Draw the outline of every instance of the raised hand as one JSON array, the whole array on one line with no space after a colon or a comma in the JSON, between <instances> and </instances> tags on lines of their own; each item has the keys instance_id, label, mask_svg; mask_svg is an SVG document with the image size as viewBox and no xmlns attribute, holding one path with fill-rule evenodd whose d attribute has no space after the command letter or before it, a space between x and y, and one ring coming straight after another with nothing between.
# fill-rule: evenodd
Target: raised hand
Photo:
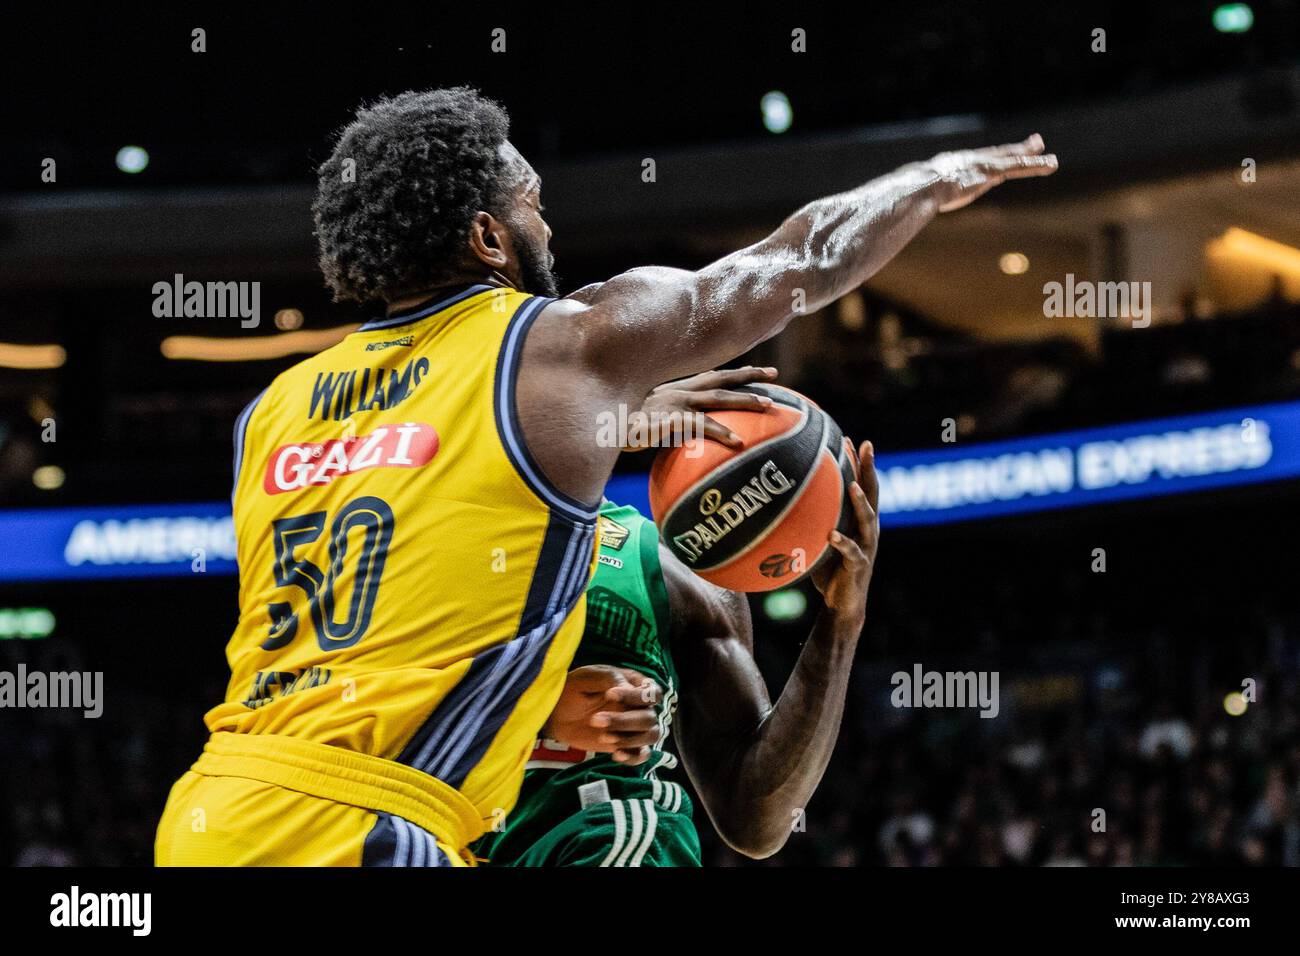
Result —
<instances>
[{"instance_id":1,"label":"raised hand","mask_svg":"<svg viewBox=\"0 0 1300 956\"><path fill-rule=\"evenodd\" d=\"M853 457L857 480L850 485L849 496L856 520L853 535L844 535L837 531L831 532L830 543L838 555L815 570L812 577L828 609L842 619L853 621L860 628L864 619L867 593L874 568L879 536L878 498L879 488L874 466L874 450L870 442L864 442ZM846 439L846 443L852 452L852 444Z\"/></svg>"},{"instance_id":2,"label":"raised hand","mask_svg":"<svg viewBox=\"0 0 1300 956\"><path fill-rule=\"evenodd\" d=\"M941 153L921 164L940 179L940 212L949 212L966 206L994 187L1007 180L1051 175L1059 168L1056 154L1044 153L1044 143L1041 135L1035 133L1022 142L993 147Z\"/></svg>"}]
</instances>

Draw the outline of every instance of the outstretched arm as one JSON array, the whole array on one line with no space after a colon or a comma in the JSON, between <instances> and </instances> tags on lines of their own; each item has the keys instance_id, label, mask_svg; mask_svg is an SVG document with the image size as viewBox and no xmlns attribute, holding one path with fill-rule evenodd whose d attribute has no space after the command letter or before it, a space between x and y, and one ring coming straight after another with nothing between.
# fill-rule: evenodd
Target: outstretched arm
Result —
<instances>
[{"instance_id":1,"label":"outstretched arm","mask_svg":"<svg viewBox=\"0 0 1300 956\"><path fill-rule=\"evenodd\" d=\"M938 154L928 161L910 164L849 191L813 201L789 217L768 237L694 272L656 267L635 269L548 307L544 318L562 321L569 333L578 331L587 368L629 384L629 401L637 401L652 385L673 378L700 372L730 360L780 331L799 311L813 312L863 283L890 260L938 213L960 208L1005 180L1051 174L1057 166L1055 155L1043 155L1043 140L1037 134L1018 144Z\"/></svg>"},{"instance_id":2,"label":"outstretched arm","mask_svg":"<svg viewBox=\"0 0 1300 956\"><path fill-rule=\"evenodd\" d=\"M768 857L784 846L796 814L806 807L828 764L840 726L853 656L864 621L866 599L878 541L877 488L870 444L863 443L859 482L850 491L859 529L853 538L831 535L838 557L814 577L826 603L775 706L753 659L752 623L744 596L708 584L688 570L663 546L660 550L674 620L673 653L681 684L677 740L684 765L717 831L732 848L754 858Z\"/></svg>"},{"instance_id":3,"label":"outstretched arm","mask_svg":"<svg viewBox=\"0 0 1300 956\"><path fill-rule=\"evenodd\" d=\"M796 212L768 237L696 271L657 267L635 269L546 305L526 335L519 367L516 402L526 443L550 481L565 494L584 502L597 501L618 450L601 441L598 417L614 415L620 407L638 410L655 385L720 366L780 331L796 314L817 310L865 281L885 264L936 214L962 207L1005 180L1050 174L1056 170L1056 156L1043 154L1043 140L1036 135L1021 143L983 149L942 153L925 162L910 164L853 190L814 201Z\"/></svg>"}]
</instances>

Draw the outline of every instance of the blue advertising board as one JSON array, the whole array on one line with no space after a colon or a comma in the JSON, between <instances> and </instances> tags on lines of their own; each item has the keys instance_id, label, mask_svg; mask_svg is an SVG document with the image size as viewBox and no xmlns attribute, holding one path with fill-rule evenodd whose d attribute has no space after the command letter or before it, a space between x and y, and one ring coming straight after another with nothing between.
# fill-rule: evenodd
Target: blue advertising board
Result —
<instances>
[{"instance_id":1,"label":"blue advertising board","mask_svg":"<svg viewBox=\"0 0 1300 956\"><path fill-rule=\"evenodd\" d=\"M1140 498L1300 477L1300 402L1288 402L987 443L912 452L877 452L882 524L888 527L925 525ZM233 523L228 502L0 511L0 581L184 575L193 573L228 574L236 571ZM609 499L649 512L646 474L614 475L606 489Z\"/></svg>"}]
</instances>

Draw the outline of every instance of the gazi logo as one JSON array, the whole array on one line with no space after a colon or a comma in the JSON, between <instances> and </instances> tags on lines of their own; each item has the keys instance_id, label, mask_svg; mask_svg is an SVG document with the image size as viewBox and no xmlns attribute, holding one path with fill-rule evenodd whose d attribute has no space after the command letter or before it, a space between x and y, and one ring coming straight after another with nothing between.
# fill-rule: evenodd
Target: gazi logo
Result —
<instances>
[{"instance_id":1,"label":"gazi logo","mask_svg":"<svg viewBox=\"0 0 1300 956\"><path fill-rule=\"evenodd\" d=\"M440 443L437 432L427 424L409 422L395 426L381 426L366 435L345 437L320 443L300 443L284 445L275 450L267 461L263 486L267 494L285 493L311 486L324 486L339 477L374 468L416 468L427 464L437 452Z\"/></svg>"}]
</instances>

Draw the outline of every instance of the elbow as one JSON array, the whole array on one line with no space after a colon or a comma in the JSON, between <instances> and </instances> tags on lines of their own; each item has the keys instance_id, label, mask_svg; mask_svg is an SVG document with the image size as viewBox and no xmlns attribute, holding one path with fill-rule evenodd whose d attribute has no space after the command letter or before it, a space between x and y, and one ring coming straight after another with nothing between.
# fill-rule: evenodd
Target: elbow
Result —
<instances>
[{"instance_id":1,"label":"elbow","mask_svg":"<svg viewBox=\"0 0 1300 956\"><path fill-rule=\"evenodd\" d=\"M784 847L789 833L776 834L753 832L733 832L724 834L718 831L724 842L734 851L752 860L762 860L773 856Z\"/></svg>"},{"instance_id":2,"label":"elbow","mask_svg":"<svg viewBox=\"0 0 1300 956\"><path fill-rule=\"evenodd\" d=\"M782 317L777 319L776 324L762 331L758 337L752 340L745 350L747 351L783 332L797 314L803 314L801 313L792 312Z\"/></svg>"},{"instance_id":3,"label":"elbow","mask_svg":"<svg viewBox=\"0 0 1300 956\"><path fill-rule=\"evenodd\" d=\"M803 812L795 809L789 816L769 808L746 806L742 803L726 815L715 818L713 823L721 839L734 851L751 859L760 860L773 856L784 847L791 833L802 826Z\"/></svg>"}]
</instances>

